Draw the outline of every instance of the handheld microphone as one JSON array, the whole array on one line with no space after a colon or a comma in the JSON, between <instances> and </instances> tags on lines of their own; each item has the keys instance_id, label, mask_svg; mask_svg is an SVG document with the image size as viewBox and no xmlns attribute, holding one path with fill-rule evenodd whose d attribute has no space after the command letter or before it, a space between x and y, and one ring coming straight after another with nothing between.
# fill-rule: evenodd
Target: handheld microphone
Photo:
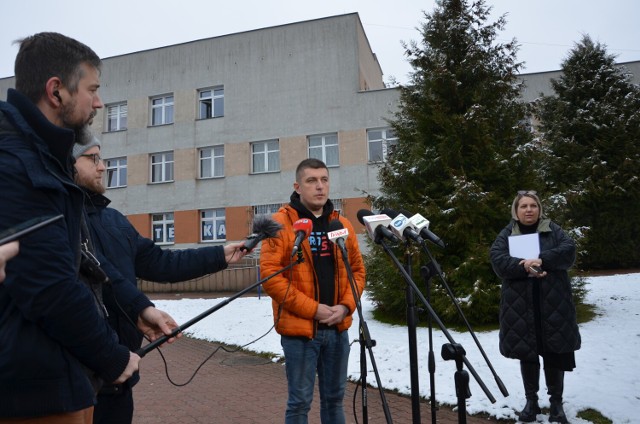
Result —
<instances>
[{"instance_id":1,"label":"handheld microphone","mask_svg":"<svg viewBox=\"0 0 640 424\"><path fill-rule=\"evenodd\" d=\"M360 223L364 225L370 238L376 243L379 244L385 237L395 243L400 241L389 229L388 226L391 222L391 218L385 214L374 215L370 210L362 209L357 212L357 217Z\"/></svg>"},{"instance_id":2,"label":"handheld microphone","mask_svg":"<svg viewBox=\"0 0 640 424\"><path fill-rule=\"evenodd\" d=\"M399 213L393 210L387 209L382 211L386 213L393 218L389 227L393 232L397 236L402 239L410 239L422 244L424 241L420 235L415 231L409 218L407 217L409 214L406 215L401 212Z\"/></svg>"},{"instance_id":3,"label":"handheld microphone","mask_svg":"<svg viewBox=\"0 0 640 424\"><path fill-rule=\"evenodd\" d=\"M428 240L433 243L441 247L441 248L445 248L445 243L435 234L429 230L429 226L430 222L426 218L421 215L417 213L415 214L409 219L414 227L419 233L422 238ZM407 215L411 215L410 212L403 210L401 211L407 214Z\"/></svg>"},{"instance_id":4,"label":"handheld microphone","mask_svg":"<svg viewBox=\"0 0 640 424\"><path fill-rule=\"evenodd\" d=\"M304 239L308 237L312 231L313 225L310 219L304 218L296 220L293 225L293 230L295 231L296 235L295 241L292 249L291 258L293 258L300 248L300 245Z\"/></svg>"},{"instance_id":5,"label":"handheld microphone","mask_svg":"<svg viewBox=\"0 0 640 424\"><path fill-rule=\"evenodd\" d=\"M271 238L276 237L277 234L283 227L277 222L264 215L259 215L254 218L252 229L253 233L247 237L245 244L239 249L249 252L255 248L259 242L267 238Z\"/></svg>"},{"instance_id":6,"label":"handheld microphone","mask_svg":"<svg viewBox=\"0 0 640 424\"><path fill-rule=\"evenodd\" d=\"M337 245L342 250L346 252L345 240L348 236L349 232L339 220L335 218L335 220L330 221L328 227L329 231L327 235L329 240L333 243Z\"/></svg>"}]
</instances>

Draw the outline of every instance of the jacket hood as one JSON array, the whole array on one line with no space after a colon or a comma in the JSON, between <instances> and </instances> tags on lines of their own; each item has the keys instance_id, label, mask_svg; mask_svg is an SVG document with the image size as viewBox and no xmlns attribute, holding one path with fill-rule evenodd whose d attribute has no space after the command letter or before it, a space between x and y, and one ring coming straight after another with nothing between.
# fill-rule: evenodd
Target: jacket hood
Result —
<instances>
[{"instance_id":1,"label":"jacket hood","mask_svg":"<svg viewBox=\"0 0 640 424\"><path fill-rule=\"evenodd\" d=\"M7 102L17 109L20 113L6 115L13 125L26 135L34 136L40 142L38 143L47 147L49 151L65 168L70 167L71 161L71 151L75 142L75 134L73 130L57 126L51 123L44 115L37 106L30 101L27 97L14 89L9 89L7 95Z\"/></svg>"},{"instance_id":2,"label":"jacket hood","mask_svg":"<svg viewBox=\"0 0 640 424\"><path fill-rule=\"evenodd\" d=\"M312 219L316 219L315 215L308 210L302 203L300 199L300 195L296 192L294 190L290 197L290 205L298 212L299 216ZM324 206L322 214L320 218L328 217L332 213L334 209L333 203L328 199Z\"/></svg>"}]
</instances>

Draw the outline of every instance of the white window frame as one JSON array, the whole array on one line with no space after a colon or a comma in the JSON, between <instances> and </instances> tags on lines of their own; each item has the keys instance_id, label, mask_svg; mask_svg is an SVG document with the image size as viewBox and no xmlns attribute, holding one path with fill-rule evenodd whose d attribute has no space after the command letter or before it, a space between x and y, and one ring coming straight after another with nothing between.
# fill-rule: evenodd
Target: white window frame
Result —
<instances>
[{"instance_id":1,"label":"white window frame","mask_svg":"<svg viewBox=\"0 0 640 424\"><path fill-rule=\"evenodd\" d=\"M339 166L339 152L338 133L330 133L328 134L324 134L308 136L308 157L322 160L327 167L335 167ZM335 151L335 162L332 155L327 152ZM312 144L319 142L319 145L312 146ZM335 138L335 142L329 138Z\"/></svg>"},{"instance_id":2,"label":"white window frame","mask_svg":"<svg viewBox=\"0 0 640 424\"><path fill-rule=\"evenodd\" d=\"M273 140L269 140L251 143L251 169L253 174L269 173L274 172L280 172L280 157L279 142L278 138Z\"/></svg>"},{"instance_id":3,"label":"white window frame","mask_svg":"<svg viewBox=\"0 0 640 424\"><path fill-rule=\"evenodd\" d=\"M106 124L107 132L111 132L122 131L127 129L127 123L128 109L127 102L122 102L120 103L112 104L106 106Z\"/></svg>"},{"instance_id":4,"label":"white window frame","mask_svg":"<svg viewBox=\"0 0 640 424\"><path fill-rule=\"evenodd\" d=\"M174 98L173 94L153 97L150 99L151 115L151 126L156 126L173 124L174 120ZM157 117L156 112L160 112Z\"/></svg>"},{"instance_id":5,"label":"white window frame","mask_svg":"<svg viewBox=\"0 0 640 424\"><path fill-rule=\"evenodd\" d=\"M172 150L167 152L150 153L150 183L165 183L174 181L174 154ZM158 174L159 179L155 180L156 174L156 169Z\"/></svg>"},{"instance_id":6,"label":"white window frame","mask_svg":"<svg viewBox=\"0 0 640 424\"><path fill-rule=\"evenodd\" d=\"M398 138L393 129L389 127L384 128L368 129L367 131L367 141L369 162L379 163L380 162L387 162L391 147L397 145ZM372 158L372 147L378 143L380 142L382 158ZM380 132L380 138L372 138L373 134L379 132Z\"/></svg>"},{"instance_id":7,"label":"white window frame","mask_svg":"<svg viewBox=\"0 0 640 424\"><path fill-rule=\"evenodd\" d=\"M151 214L151 235L154 242L159 245L167 245L175 243L174 213L169 212L163 213Z\"/></svg>"},{"instance_id":8,"label":"white window frame","mask_svg":"<svg viewBox=\"0 0 640 424\"><path fill-rule=\"evenodd\" d=\"M200 241L204 243L211 242L217 242L226 241L226 212L224 208L216 208L212 209L205 209L200 211ZM213 227L213 231L208 231L207 226ZM212 216L204 216L207 214L212 214Z\"/></svg>"},{"instance_id":9,"label":"white window frame","mask_svg":"<svg viewBox=\"0 0 640 424\"><path fill-rule=\"evenodd\" d=\"M216 145L214 146L206 147L199 149L198 153L199 161L198 166L199 178L203 179L224 177L224 145ZM210 173L205 172L206 167Z\"/></svg>"},{"instance_id":10,"label":"white window frame","mask_svg":"<svg viewBox=\"0 0 640 424\"><path fill-rule=\"evenodd\" d=\"M107 189L116 188L127 187L127 157L118 157L116 158L105 159L104 162L106 169L106 183L105 185Z\"/></svg>"},{"instance_id":11,"label":"white window frame","mask_svg":"<svg viewBox=\"0 0 640 424\"><path fill-rule=\"evenodd\" d=\"M199 119L206 119L222 117L224 116L224 86L218 86L209 88L198 90L198 115Z\"/></svg>"}]
</instances>

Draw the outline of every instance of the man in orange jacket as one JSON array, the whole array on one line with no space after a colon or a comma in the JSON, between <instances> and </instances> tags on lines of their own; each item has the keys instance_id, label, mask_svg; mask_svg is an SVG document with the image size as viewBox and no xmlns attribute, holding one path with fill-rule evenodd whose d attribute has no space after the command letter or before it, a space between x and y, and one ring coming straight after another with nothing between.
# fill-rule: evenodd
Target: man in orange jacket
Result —
<instances>
[{"instance_id":1,"label":"man in orange jacket","mask_svg":"<svg viewBox=\"0 0 640 424\"><path fill-rule=\"evenodd\" d=\"M310 236L299 246L305 261L264 283L264 289L272 298L275 327L280 336L285 358L288 384L288 396L285 423L306 423L313 396L316 371L319 383L321 419L322 423L340 424L345 422L343 403L347 374L348 359L350 348L348 332L356 306L344 263L337 247L331 244L327 235L330 220L339 220L349 233L345 243L358 294L361 295L365 284L365 270L356 235L350 222L333 209L333 205L329 198L329 174L326 165L318 159L306 159L298 165L290 202L273 215L273 219L281 224L283 228L278 237L265 240L262 244L260 261L261 275L268 276L290 264L295 237L294 224L298 219L308 218L313 226Z\"/></svg>"}]
</instances>

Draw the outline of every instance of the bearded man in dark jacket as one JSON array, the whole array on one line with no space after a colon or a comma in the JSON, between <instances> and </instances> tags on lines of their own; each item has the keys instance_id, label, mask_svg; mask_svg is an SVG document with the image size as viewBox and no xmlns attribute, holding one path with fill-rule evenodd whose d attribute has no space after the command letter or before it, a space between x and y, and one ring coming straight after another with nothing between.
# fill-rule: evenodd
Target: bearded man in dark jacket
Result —
<instances>
[{"instance_id":1,"label":"bearded man in dark jacket","mask_svg":"<svg viewBox=\"0 0 640 424\"><path fill-rule=\"evenodd\" d=\"M76 144L73 150L73 155L76 159L76 182L85 191L85 207L88 215L90 231L95 248L99 254L105 257L110 267L105 270L113 280L123 279L133 288L137 287L136 282L137 278L158 282L175 282L184 281L220 271L227 268L228 264L239 261L245 253L240 249L244 243L231 243L225 246L213 246L194 249L172 250L159 248L152 240L141 236L124 215L115 209L108 207L110 200L104 196L105 190L103 182L104 164L100 156L101 142L95 137L85 145ZM94 411L94 424L127 424L132 422L134 406L132 388L139 380L138 373L123 384L113 384L105 385L98 394L98 402ZM141 347L142 336L134 324L138 320L138 328L142 327L137 309L130 306L126 299L119 298L118 292L113 292L107 285L103 299L109 315L109 323L117 332L122 344L135 351ZM147 298L148 306L154 305Z\"/></svg>"},{"instance_id":2,"label":"bearded man in dark jacket","mask_svg":"<svg viewBox=\"0 0 640 424\"><path fill-rule=\"evenodd\" d=\"M573 265L576 255L575 243L559 226L543 216L540 201L535 191L519 191L512 204L512 220L500 233L491 247L490 254L492 266L497 275L503 280L501 293L499 347L502 354L506 357L520 360L521 369L527 402L524 409L519 414L520 421L533 422L541 411L538 404L539 376L539 356L543 357L545 376L550 402L550 422L567 423L562 404L565 371L572 371L575 367L575 351L579 349L581 344L568 269ZM539 253L524 257L513 256L510 247L510 237L537 233Z\"/></svg>"},{"instance_id":3,"label":"bearded man in dark jacket","mask_svg":"<svg viewBox=\"0 0 640 424\"><path fill-rule=\"evenodd\" d=\"M63 214L64 218L20 240L20 253L6 265L7 278L0 286L0 423L17 418L28 418L30 423L51 422L90 423L95 398L93 376L116 384L125 381L137 370L139 357L117 342L117 337L102 315L94 292L79 279L83 193L74 183L71 150L79 134L83 133L103 104L98 94L101 60L89 47L59 33L39 33L21 40L15 63L15 88L8 91L7 102L0 102L0 190L3 200L0 209L0 222L3 227L11 227L29 219Z\"/></svg>"}]
</instances>

